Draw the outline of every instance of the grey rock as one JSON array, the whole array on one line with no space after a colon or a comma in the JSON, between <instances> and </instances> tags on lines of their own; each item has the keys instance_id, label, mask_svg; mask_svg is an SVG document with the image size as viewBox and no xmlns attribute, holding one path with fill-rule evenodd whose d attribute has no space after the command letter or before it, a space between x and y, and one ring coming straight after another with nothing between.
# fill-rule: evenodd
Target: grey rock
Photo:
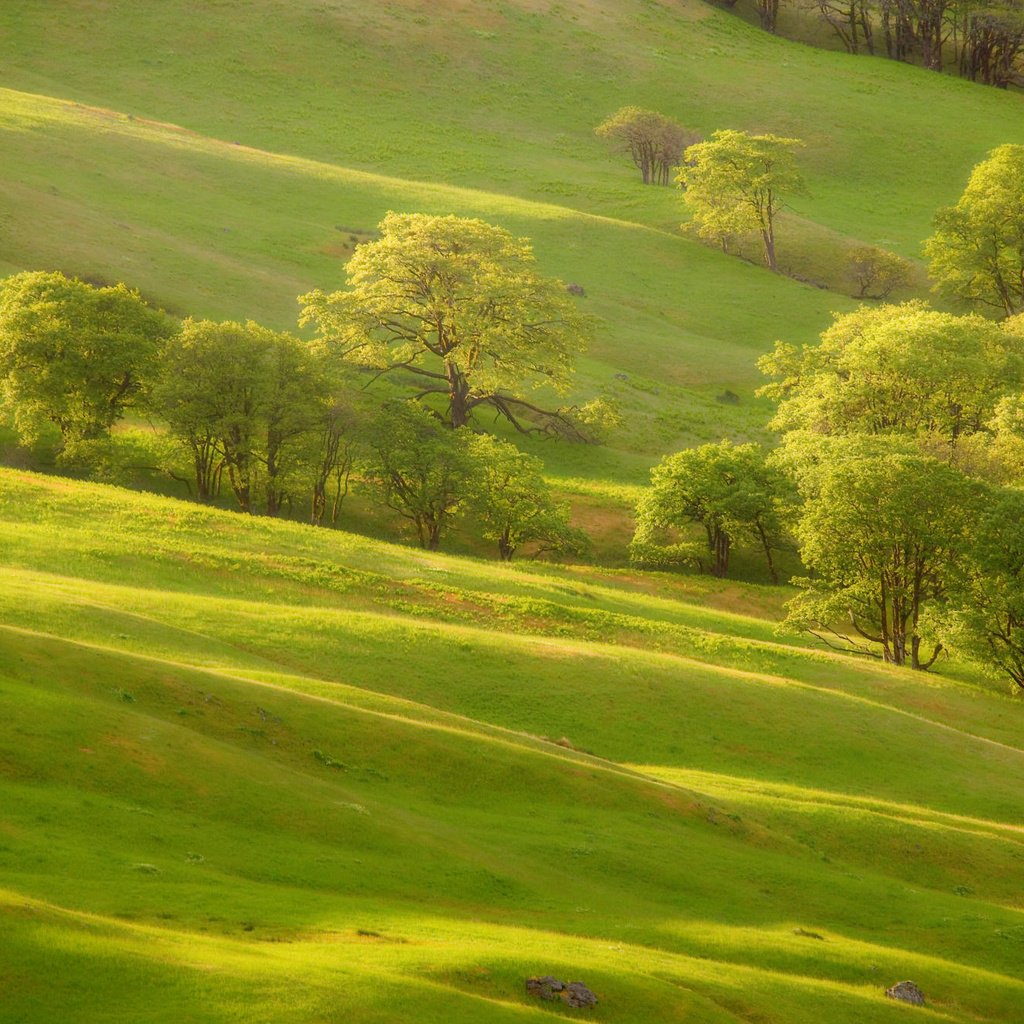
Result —
<instances>
[{"instance_id":1,"label":"grey rock","mask_svg":"<svg viewBox=\"0 0 1024 1024\"><path fill-rule=\"evenodd\" d=\"M912 981L901 981L886 990L886 996L892 999L901 1001L915 1005L921 1006L925 1005L925 1000L922 992L918 986Z\"/></svg>"}]
</instances>

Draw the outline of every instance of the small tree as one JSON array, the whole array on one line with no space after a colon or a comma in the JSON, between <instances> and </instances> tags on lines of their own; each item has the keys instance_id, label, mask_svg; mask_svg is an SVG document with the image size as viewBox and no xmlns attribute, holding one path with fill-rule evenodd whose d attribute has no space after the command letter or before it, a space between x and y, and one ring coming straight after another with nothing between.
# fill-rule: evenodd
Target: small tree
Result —
<instances>
[{"instance_id":1,"label":"small tree","mask_svg":"<svg viewBox=\"0 0 1024 1024\"><path fill-rule=\"evenodd\" d=\"M981 486L950 466L933 458L910 454L868 455L856 437L846 447L833 445L828 458L819 464L811 487L804 486L806 498L795 527L802 560L813 575L795 581L803 590L790 604L787 622L820 635L831 632L856 646L865 640L879 645L884 661L917 669L930 668L943 646L936 641L924 652L923 615L928 608L942 601L958 582L972 525L978 514ZM839 634L834 627L841 621L847 622L855 637Z\"/></svg>"},{"instance_id":2,"label":"small tree","mask_svg":"<svg viewBox=\"0 0 1024 1024\"><path fill-rule=\"evenodd\" d=\"M584 553L590 545L586 534L570 525L568 506L555 501L542 474L542 464L539 459L522 452L514 446L489 435L479 435L470 440L470 453L475 465L476 479L473 486L473 495L466 507L466 514L485 539L496 542L501 561L509 561L524 543L537 543L541 550L577 555Z\"/></svg>"},{"instance_id":3,"label":"small tree","mask_svg":"<svg viewBox=\"0 0 1024 1024\"><path fill-rule=\"evenodd\" d=\"M389 213L380 225L380 239L361 245L346 266L349 290L326 294L317 290L299 298L305 304L300 322L314 324L325 343L350 362L376 369L380 373L399 372L411 375L420 385L418 397L437 395L446 399L445 422L454 429L467 425L475 408L487 405L522 431L544 429L582 436L570 416L558 410L547 410L526 398L530 391L545 385L562 394L568 390L575 354L585 348L593 332L591 319L580 314L561 282L538 275L529 243L481 220Z\"/></svg>"},{"instance_id":4,"label":"small tree","mask_svg":"<svg viewBox=\"0 0 1024 1024\"><path fill-rule=\"evenodd\" d=\"M936 290L970 306L1009 316L1024 310L1024 145L1008 144L999 147L974 168L964 192L956 205L939 211L935 218L935 232L924 244Z\"/></svg>"},{"instance_id":5,"label":"small tree","mask_svg":"<svg viewBox=\"0 0 1024 1024\"><path fill-rule=\"evenodd\" d=\"M170 330L170 320L146 304L139 295L122 284L98 288L56 272L26 272L0 282L0 390L14 414L14 422L23 441L35 440L43 423L52 422L60 432L63 444L100 438L142 397L153 373L158 349Z\"/></svg>"},{"instance_id":6,"label":"small tree","mask_svg":"<svg viewBox=\"0 0 1024 1024\"><path fill-rule=\"evenodd\" d=\"M639 170L644 184L669 185L672 170L681 163L684 150L699 140L699 135L686 129L677 122L661 114L634 106L624 106L600 124L595 130L595 134L609 142L614 150L628 155Z\"/></svg>"},{"instance_id":7,"label":"small tree","mask_svg":"<svg viewBox=\"0 0 1024 1024\"><path fill-rule=\"evenodd\" d=\"M692 212L694 225L699 236L727 246L729 238L752 231L759 233L766 265L777 272L775 224L786 194L802 191L803 183L795 161L795 149L803 144L800 140L769 135L754 135L732 130L716 131L709 140L689 147L685 153L685 162L676 179L684 188L684 201Z\"/></svg>"},{"instance_id":8,"label":"small tree","mask_svg":"<svg viewBox=\"0 0 1024 1024\"><path fill-rule=\"evenodd\" d=\"M772 553L778 546L782 531L778 513L783 483L778 473L765 464L763 453L756 444L735 446L727 440L666 456L651 472L652 487L639 501L636 512L636 530L631 547L631 559L648 564L661 565L693 561L701 569L721 578L727 576L732 548L738 540L750 539L762 549L773 581L779 581ZM687 541L685 530L698 525L704 532L703 542ZM660 541L658 536L666 531L676 531L677 537L671 544Z\"/></svg>"},{"instance_id":9,"label":"small tree","mask_svg":"<svg viewBox=\"0 0 1024 1024\"><path fill-rule=\"evenodd\" d=\"M911 280L912 266L909 261L889 251L873 246L861 246L853 249L849 255L849 274L857 290L854 297L885 300L895 290L905 287Z\"/></svg>"},{"instance_id":10,"label":"small tree","mask_svg":"<svg viewBox=\"0 0 1024 1024\"><path fill-rule=\"evenodd\" d=\"M437 551L442 536L471 492L476 474L470 448L472 435L467 429L447 430L437 418L421 406L398 403L390 403L383 407L368 442L367 480L378 492L384 504L413 525L420 547Z\"/></svg>"}]
</instances>

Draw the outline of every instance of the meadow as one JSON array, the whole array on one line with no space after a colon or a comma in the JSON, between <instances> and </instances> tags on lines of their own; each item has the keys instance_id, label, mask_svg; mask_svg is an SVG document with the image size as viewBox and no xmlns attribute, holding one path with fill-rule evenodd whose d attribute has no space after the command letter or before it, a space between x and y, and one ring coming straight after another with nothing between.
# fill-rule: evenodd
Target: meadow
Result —
<instances>
[{"instance_id":1,"label":"meadow","mask_svg":"<svg viewBox=\"0 0 1024 1024\"><path fill-rule=\"evenodd\" d=\"M478 216L531 239L541 270L586 289L580 306L602 320L573 395L615 397L627 423L604 447L526 441L599 542L595 564L510 563L394 545L358 498L341 523L379 536L248 517L165 497L4 467L0 480L0 1022L521 1022L570 1016L616 1023L807 1024L904 1020L1018 1021L1021 1003L1024 746L1020 700L972 666L944 660L927 676L836 653L776 628L790 588L625 568L630 510L653 462L669 450L718 438L767 439L756 360L778 338L810 343L851 300L843 253L863 241L917 260L936 208L955 200L972 165L1024 129L1021 97L889 62L817 50L773 37L697 0L445 0L441 2L327 0L136 4L65 0L0 7L0 274L41 267L134 286L172 314L253 319L294 330L299 293L343 284L343 263L389 209ZM779 227L781 275L705 246L683 231L679 192L651 187L592 135L598 121L629 102L657 109L706 134L721 126L799 136L807 185ZM587 982L601 1002L577 1012L528 998L524 979L545 974ZM921 985L929 1005L913 1011L885 998L885 987L907 977ZM922 268L905 297L928 294Z\"/></svg>"}]
</instances>

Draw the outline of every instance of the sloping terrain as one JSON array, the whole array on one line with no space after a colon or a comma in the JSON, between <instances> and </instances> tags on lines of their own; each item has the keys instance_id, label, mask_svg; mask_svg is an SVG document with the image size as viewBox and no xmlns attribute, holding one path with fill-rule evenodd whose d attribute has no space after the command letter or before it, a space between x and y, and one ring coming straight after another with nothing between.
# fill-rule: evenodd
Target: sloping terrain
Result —
<instances>
[{"instance_id":1,"label":"sloping terrain","mask_svg":"<svg viewBox=\"0 0 1024 1024\"><path fill-rule=\"evenodd\" d=\"M0 21L0 118L4 147L0 200L4 231L1 268L54 267L96 278L124 279L178 314L258 318L278 327L295 327L295 296L313 287L340 287L343 262L389 208L479 216L531 238L543 270L585 287L583 306L604 320L595 347L581 368L579 394L607 391L621 402L629 425L599 459L561 449L544 453L555 472L641 481L651 460L678 444L759 433L768 411L753 399L756 357L778 337L809 341L851 300L723 255L680 233L683 208L677 190L642 186L628 160L608 154L592 128L619 105L634 103L656 108L707 134L720 126L779 132L806 140L801 159L809 186L780 230L781 264L802 276L842 289L842 248L858 239L916 256L935 209L956 197L973 163L1024 129L1021 97L878 60L818 51L767 35L696 0L567 0L561 4L503 0L425 5L405 0L368 5L349 0L205 4L200 18L182 0L128 5L92 0L67 0L61 4L4 6ZM714 402L726 388L742 398L739 407Z\"/></svg>"},{"instance_id":2,"label":"sloping terrain","mask_svg":"<svg viewBox=\"0 0 1024 1024\"><path fill-rule=\"evenodd\" d=\"M3 471L0 481L0 701L0 886L3 890L5 1020L520 1020L550 1011L526 998L524 978L543 973L583 978L602 998L592 1017L612 1021L884 1021L905 1011L883 997L884 986L911 976L929 996L928 1019L1013 1021L1024 992L1016 971L1024 928L1018 881L1024 850L1019 814L1024 738L1018 703L996 692L811 651L755 613L764 592L683 579L661 583L610 570L498 565L403 549L327 531L243 517L116 490Z\"/></svg>"}]
</instances>

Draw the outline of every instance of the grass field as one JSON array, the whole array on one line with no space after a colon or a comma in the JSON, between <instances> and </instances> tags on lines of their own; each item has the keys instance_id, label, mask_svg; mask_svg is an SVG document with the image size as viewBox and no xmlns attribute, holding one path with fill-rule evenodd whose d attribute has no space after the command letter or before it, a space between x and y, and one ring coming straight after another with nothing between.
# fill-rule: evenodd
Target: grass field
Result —
<instances>
[{"instance_id":1,"label":"grass field","mask_svg":"<svg viewBox=\"0 0 1024 1024\"><path fill-rule=\"evenodd\" d=\"M765 436L755 359L778 338L810 342L850 300L842 283L843 248L868 241L916 258L934 209L956 198L973 163L1024 132L1022 98L892 63L789 44L695 0L384 0L60 2L0 5L0 273L46 267L133 285L170 311L295 327L298 293L342 285L342 264L388 209L476 215L532 239L542 270L582 285L603 326L579 371L578 396L615 396L628 423L604 448L537 442L548 473L598 540L598 565L501 564L231 513L114 488L0 468L0 1022L518 1022L564 1016L629 1024L855 1024L904 1020L1017 1022L1021 1017L1024 724L1019 700L960 663L923 676L827 652L775 629L788 589L622 569L631 507L653 461L683 443ZM592 126L629 102L658 109L703 132L732 127L800 136L808 187L783 220L779 262L803 283L704 247L682 232L679 193L640 185L633 169L604 150ZM591 985L600 1006L576 1012L527 999L524 979L546 973ZM885 987L908 977L922 986L929 1006L913 1011L884 998ZM387 535L357 496L348 522Z\"/></svg>"},{"instance_id":2,"label":"grass field","mask_svg":"<svg viewBox=\"0 0 1024 1024\"><path fill-rule=\"evenodd\" d=\"M103 488L7 471L0 472L0 700L0 876L4 942L4 1020L522 1020L550 1011L527 1001L523 979L543 972L583 978L602 998L593 1019L616 1021L879 1021L899 1018L882 989L908 975L924 988L935 1020L1014 1020L1024 989L1016 976L1024 925L1018 882L1024 851L1019 819L1024 737L1018 702L972 680L910 674L811 650L770 627L776 592L682 577L662 580L597 568L507 566L440 555Z\"/></svg>"}]
</instances>

